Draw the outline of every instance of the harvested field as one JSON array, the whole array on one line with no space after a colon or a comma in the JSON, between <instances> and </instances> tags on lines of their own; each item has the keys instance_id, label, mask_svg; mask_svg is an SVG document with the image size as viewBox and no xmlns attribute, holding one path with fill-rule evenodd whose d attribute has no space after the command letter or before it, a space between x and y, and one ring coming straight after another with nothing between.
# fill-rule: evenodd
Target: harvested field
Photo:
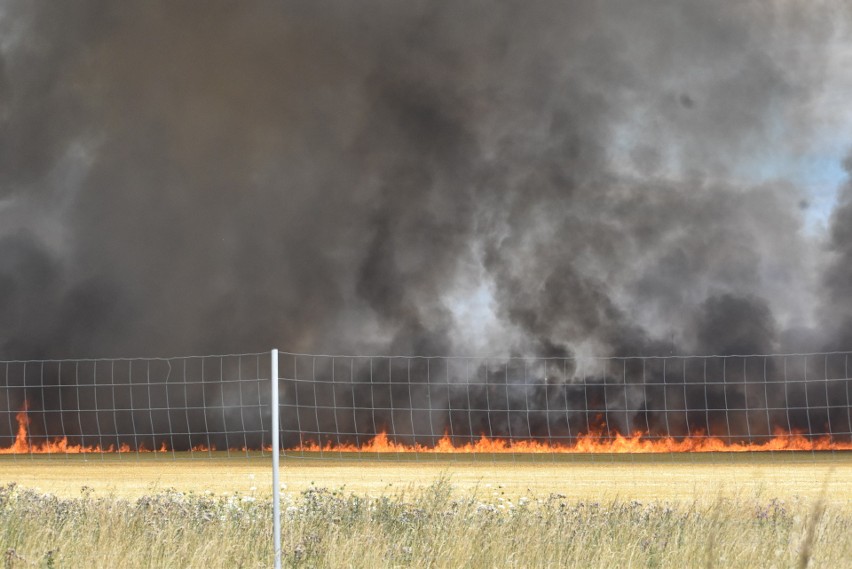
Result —
<instances>
[{"instance_id":1,"label":"harvested field","mask_svg":"<svg viewBox=\"0 0 852 569\"><path fill-rule=\"evenodd\" d=\"M282 480L288 493L298 493L311 487L340 488L359 494L392 494L410 487L422 487L443 476L459 489L498 488L511 495L559 493L576 500L603 499L673 500L714 499L719 493L755 495L778 498L816 498L825 490L826 501L839 505L852 506L852 453L775 453L725 454L504 456L400 455L322 458L312 453L282 459ZM228 457L226 453L178 453L175 457L152 454L131 455L91 455L0 457L0 483L13 483L66 497L78 496L82 485L91 488L96 494L132 498L171 488L182 492L247 493L269 494L271 483L271 468L269 456Z\"/></svg>"}]
</instances>

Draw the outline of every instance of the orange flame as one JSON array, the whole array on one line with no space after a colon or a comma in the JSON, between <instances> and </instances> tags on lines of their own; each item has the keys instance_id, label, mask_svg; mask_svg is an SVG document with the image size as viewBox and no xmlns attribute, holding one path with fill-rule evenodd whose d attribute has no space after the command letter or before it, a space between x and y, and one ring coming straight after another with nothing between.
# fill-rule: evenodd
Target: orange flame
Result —
<instances>
[{"instance_id":1,"label":"orange flame","mask_svg":"<svg viewBox=\"0 0 852 569\"><path fill-rule=\"evenodd\" d=\"M36 443L29 440L29 426L30 422L27 411L30 405L25 400L21 410L16 416L18 428L14 443L6 448L0 448L0 455L19 454L72 454L95 453L128 453L133 451L129 444L121 443L117 449L113 444L103 448L100 444L88 446L69 444L66 437L57 438L52 441L47 441ZM168 452L167 444L163 442L160 448L152 451L145 448L143 443L139 445L137 452Z\"/></svg>"},{"instance_id":2,"label":"orange flame","mask_svg":"<svg viewBox=\"0 0 852 569\"><path fill-rule=\"evenodd\" d=\"M29 431L30 420L28 416L29 403L24 401L23 406L16 416L18 427L15 440L11 446L4 448L0 448L0 455L29 454L73 454L96 453L129 453L133 452L146 453L167 453L171 452L168 445L164 440L159 447L153 450L146 448L145 443L141 442L135 450L127 443L121 443L117 448L112 444L106 447L99 445L92 445L88 446L69 444L66 436L57 438L52 441L34 442L30 440ZM191 447L191 452L200 452L204 453L217 451L216 445L212 444L208 446L202 443ZM242 449L234 448L228 452L250 452L254 450L243 447ZM261 450L271 452L271 446L267 445Z\"/></svg>"},{"instance_id":3,"label":"orange flame","mask_svg":"<svg viewBox=\"0 0 852 569\"><path fill-rule=\"evenodd\" d=\"M322 445L312 441L304 441L299 445L288 450L296 452L393 453L431 453L438 454L507 453L623 454L734 452L787 451L852 451L852 442L833 441L829 436L810 439L799 433L776 431L772 437L763 442L727 442L720 438L706 436L700 432L681 439L671 437L652 438L641 432L626 436L617 433L611 437L599 432L581 435L571 444L541 442L534 440L511 440L499 438L489 438L484 435L474 442L455 443L447 433L433 445L396 443L383 431L362 444L328 442ZM25 454L129 453L134 451L128 443L121 443L117 449L112 444L105 448L100 445L88 446L68 444L67 437L36 443L29 440L28 404L26 400L16 417L18 428L15 440L11 446L0 449L0 455ZM153 453L170 453L167 443L163 441L158 449L149 450L141 442L135 452ZM197 444L191 447L191 452L216 452L216 445ZM255 450L244 447L230 449L229 452L249 452ZM266 446L261 450L271 452L271 446Z\"/></svg>"},{"instance_id":4,"label":"orange flame","mask_svg":"<svg viewBox=\"0 0 852 569\"><path fill-rule=\"evenodd\" d=\"M28 439L28 431L29 419L27 413L29 403L25 400L21 411L15 416L18 423L18 429L15 441L11 446L0 450L0 454L25 454L30 452L30 445Z\"/></svg>"},{"instance_id":5,"label":"orange flame","mask_svg":"<svg viewBox=\"0 0 852 569\"><path fill-rule=\"evenodd\" d=\"M679 440L671 437L651 439L639 431L628 437L617 433L613 438L598 433L582 435L572 444L554 443L550 444L532 440L511 440L496 438L489 438L483 435L475 442L456 444L446 434L432 446L417 444L407 445L390 440L383 431L362 445L328 442L322 446L310 440L289 450L299 452L352 452L385 453L413 452L422 453L521 453L630 454L705 452L805 451L852 450L852 442L837 442L828 437L809 439L798 433L776 432L773 437L764 442L753 443L727 442L717 437L706 437L699 433Z\"/></svg>"}]
</instances>

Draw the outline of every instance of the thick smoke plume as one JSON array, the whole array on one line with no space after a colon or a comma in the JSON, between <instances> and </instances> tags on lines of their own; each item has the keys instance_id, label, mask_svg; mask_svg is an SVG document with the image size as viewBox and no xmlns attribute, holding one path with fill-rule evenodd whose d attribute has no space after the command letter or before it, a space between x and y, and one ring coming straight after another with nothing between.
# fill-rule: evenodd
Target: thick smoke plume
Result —
<instances>
[{"instance_id":1,"label":"thick smoke plume","mask_svg":"<svg viewBox=\"0 0 852 569\"><path fill-rule=\"evenodd\" d=\"M435 355L483 354L643 356L681 354L744 354L852 348L852 187L846 183L825 231L807 226L809 188L796 179L760 173L811 148L836 46L850 46L846 4L672 2L338 2L334 3L48 2L8 1L0 10L0 359L29 359L253 352L276 346L297 352ZM62 397L33 393L35 408L56 410ZM23 395L8 392L8 408L17 409Z\"/></svg>"}]
</instances>

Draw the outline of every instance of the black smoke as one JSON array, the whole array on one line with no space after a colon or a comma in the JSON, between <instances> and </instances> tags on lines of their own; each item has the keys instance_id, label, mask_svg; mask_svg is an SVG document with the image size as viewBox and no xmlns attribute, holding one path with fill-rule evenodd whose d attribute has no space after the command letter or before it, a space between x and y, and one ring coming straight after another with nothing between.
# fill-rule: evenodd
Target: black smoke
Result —
<instances>
[{"instance_id":1,"label":"black smoke","mask_svg":"<svg viewBox=\"0 0 852 569\"><path fill-rule=\"evenodd\" d=\"M265 4L170 2L93 2L7 2L0 10L0 271L0 360L259 352L275 346L299 352L422 355L497 354L570 358L558 387L505 394L506 417L490 427L508 435L514 408L537 409L526 437L554 431L549 397L569 397L571 433L596 421L622 430L673 423L657 411L665 390L646 389L608 397L606 371L596 371L593 398L575 402L576 356L720 355L851 349L851 189L843 187L825 238L805 226L807 190L794 180L750 177L751 170L807 147L835 44L847 45L849 12L842 4L814 8L791 3L725 6L702 2L389 3ZM409 420L438 434L463 422L455 409L481 409L488 389L471 387L461 402L451 390L429 404L428 381L396 379L412 391L408 406L444 409ZM19 372L33 406L44 411L50 433L75 379L50 367L47 381ZM744 406L753 395L721 389L701 396L680 384L681 409L698 409L728 395ZM359 368L349 380L350 407L373 405L376 393L358 386L369 373ZM755 406L780 409L805 388L792 384L782 395L763 394ZM827 429L783 416L761 431L780 426L817 434ZM466 429L483 433L490 417L470 413ZM353 415L352 436L382 428ZM847 411L848 397L839 391L822 405ZM240 390L213 391L220 401L237 406ZM6 408L17 410L24 395L7 387ZM331 431L333 414L317 415L317 430ZM687 416L679 420L678 433L703 428ZM524 383L526 374L503 372L502 384ZM635 418L608 417L618 407L640 410ZM120 391L113 406L130 405L130 390ZM338 393L320 388L314 404ZM213 430L188 420L186 431Z\"/></svg>"}]
</instances>

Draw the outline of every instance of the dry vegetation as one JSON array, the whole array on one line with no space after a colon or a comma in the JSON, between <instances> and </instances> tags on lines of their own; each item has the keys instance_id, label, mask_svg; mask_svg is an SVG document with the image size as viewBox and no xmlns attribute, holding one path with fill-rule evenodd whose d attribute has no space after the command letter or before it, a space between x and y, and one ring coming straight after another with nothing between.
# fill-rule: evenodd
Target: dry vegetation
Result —
<instances>
[{"instance_id":1,"label":"dry vegetation","mask_svg":"<svg viewBox=\"0 0 852 569\"><path fill-rule=\"evenodd\" d=\"M502 489L457 492L446 479L410 493L374 497L316 488L285 497L283 548L285 567L644 567L848 567L852 558L852 517L848 509L804 500L720 499L710 502L571 501L562 495L507 497ZM244 495L218 496L169 491L133 500L95 496L86 488L76 498L59 498L10 485L0 488L0 534L6 567L268 567L271 559L270 502Z\"/></svg>"},{"instance_id":2,"label":"dry vegetation","mask_svg":"<svg viewBox=\"0 0 852 569\"><path fill-rule=\"evenodd\" d=\"M852 567L852 517L846 461L832 461L832 477L818 477L819 464L810 463L810 484L802 484L795 465L786 465L796 483L780 492L781 486L719 486L718 480L728 475L742 482L750 471L708 463L718 482L711 485L696 463L691 465L695 483L704 484L705 492L693 489L690 499L678 493L636 499L631 485L617 480L618 464L602 465L481 464L481 472L470 465L433 465L446 473L420 465L366 463L348 466L318 461L288 463L288 488L283 499L283 565L291 567L743 567ZM267 471L267 461L187 461L170 470L174 462L150 462L152 469L196 472L196 491L168 489L160 479L145 492L113 492L78 486L73 493L64 485L60 496L12 484L0 487L0 548L6 568L39 567L267 567L271 565L271 508L263 479L252 471ZM630 464L632 478L663 477L678 465ZM232 468L239 487L227 492L204 490L206 483ZM66 477L80 461L37 462L43 473ZM598 481L598 491L587 485L572 491L571 477L587 471L611 476ZM101 471L130 478L137 464L100 464ZM32 463L21 460L0 465L0 480ZM381 490L364 482L383 471L383 479L397 481ZM470 472L503 474L504 483L481 477L473 483ZM420 484L405 484L406 474L420 473Z\"/></svg>"}]
</instances>

